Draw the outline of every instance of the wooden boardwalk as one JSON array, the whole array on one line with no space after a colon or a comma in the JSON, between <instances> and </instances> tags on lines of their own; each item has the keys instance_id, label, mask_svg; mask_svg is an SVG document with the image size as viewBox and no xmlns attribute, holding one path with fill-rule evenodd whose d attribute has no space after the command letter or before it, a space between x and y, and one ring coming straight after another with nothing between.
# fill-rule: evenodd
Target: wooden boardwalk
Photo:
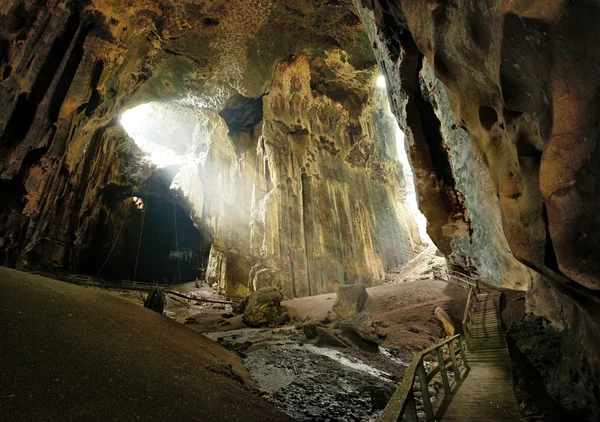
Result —
<instances>
[{"instance_id":1,"label":"wooden boardwalk","mask_svg":"<svg viewBox=\"0 0 600 422\"><path fill-rule=\"evenodd\" d=\"M466 353L467 358L470 369L468 374L452 397L445 411L440 412L442 421L521 421L513 390L512 367L506 342L500 319L500 292L478 294L475 308L472 312L471 347Z\"/></svg>"}]
</instances>

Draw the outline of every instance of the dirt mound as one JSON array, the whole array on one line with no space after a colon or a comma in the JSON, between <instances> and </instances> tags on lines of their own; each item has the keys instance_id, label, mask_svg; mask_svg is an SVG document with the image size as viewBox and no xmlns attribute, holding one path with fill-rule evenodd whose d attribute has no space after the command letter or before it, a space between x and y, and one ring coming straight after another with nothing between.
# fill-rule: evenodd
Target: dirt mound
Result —
<instances>
[{"instance_id":1,"label":"dirt mound","mask_svg":"<svg viewBox=\"0 0 600 422\"><path fill-rule=\"evenodd\" d=\"M45 420L137 420L268 421L285 421L291 419L257 396L249 389L250 378L240 359L214 342L161 315L106 293L0 267L0 339L0 413L4 421Z\"/></svg>"}]
</instances>

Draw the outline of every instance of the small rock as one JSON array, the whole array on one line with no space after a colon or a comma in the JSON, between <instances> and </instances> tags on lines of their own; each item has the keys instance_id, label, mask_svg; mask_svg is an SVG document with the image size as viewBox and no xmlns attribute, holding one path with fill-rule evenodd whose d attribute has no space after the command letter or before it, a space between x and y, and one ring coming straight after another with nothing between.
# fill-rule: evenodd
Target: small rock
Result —
<instances>
[{"instance_id":1,"label":"small rock","mask_svg":"<svg viewBox=\"0 0 600 422\"><path fill-rule=\"evenodd\" d=\"M317 337L318 335L317 328L317 324L305 324L302 328L305 336L309 339L313 339Z\"/></svg>"},{"instance_id":2,"label":"small rock","mask_svg":"<svg viewBox=\"0 0 600 422\"><path fill-rule=\"evenodd\" d=\"M274 322L276 326L284 325L291 320L289 313L285 312L286 313L283 313L277 317L276 317Z\"/></svg>"},{"instance_id":3,"label":"small rock","mask_svg":"<svg viewBox=\"0 0 600 422\"><path fill-rule=\"evenodd\" d=\"M247 297L238 304L234 309L234 313L238 315L242 314L245 312L248 302L248 297Z\"/></svg>"},{"instance_id":4,"label":"small rock","mask_svg":"<svg viewBox=\"0 0 600 422\"><path fill-rule=\"evenodd\" d=\"M365 312L361 312L352 318L346 320L340 323L343 328L348 330L352 332L368 343L377 344L379 343L379 338L376 332L372 322L371 315Z\"/></svg>"},{"instance_id":5,"label":"small rock","mask_svg":"<svg viewBox=\"0 0 600 422\"><path fill-rule=\"evenodd\" d=\"M380 340L384 340L387 339L388 335L389 334L385 333L377 332L377 336Z\"/></svg>"},{"instance_id":6,"label":"small rock","mask_svg":"<svg viewBox=\"0 0 600 422\"><path fill-rule=\"evenodd\" d=\"M332 321L332 319L328 315L319 321L319 323L323 325L327 325L331 323Z\"/></svg>"},{"instance_id":7,"label":"small rock","mask_svg":"<svg viewBox=\"0 0 600 422\"><path fill-rule=\"evenodd\" d=\"M383 321L375 321L373 324L376 326L384 328L388 328L389 326L389 324Z\"/></svg>"}]
</instances>

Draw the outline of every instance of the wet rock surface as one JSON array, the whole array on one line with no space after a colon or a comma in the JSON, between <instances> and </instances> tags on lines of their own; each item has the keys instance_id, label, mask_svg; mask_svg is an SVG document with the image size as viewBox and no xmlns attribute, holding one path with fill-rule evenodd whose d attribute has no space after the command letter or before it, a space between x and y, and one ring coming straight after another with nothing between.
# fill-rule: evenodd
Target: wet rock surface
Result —
<instances>
[{"instance_id":1,"label":"wet rock surface","mask_svg":"<svg viewBox=\"0 0 600 422\"><path fill-rule=\"evenodd\" d=\"M221 333L213 333L205 334L243 357L245 365L259 390L279 408L300 421L366 421L375 420L395 390L399 377L372 366L367 355L361 359L347 354L344 350L317 346L307 341L302 332L292 326L269 330L244 329ZM404 365L388 359L391 364L396 366L399 374Z\"/></svg>"}]
</instances>

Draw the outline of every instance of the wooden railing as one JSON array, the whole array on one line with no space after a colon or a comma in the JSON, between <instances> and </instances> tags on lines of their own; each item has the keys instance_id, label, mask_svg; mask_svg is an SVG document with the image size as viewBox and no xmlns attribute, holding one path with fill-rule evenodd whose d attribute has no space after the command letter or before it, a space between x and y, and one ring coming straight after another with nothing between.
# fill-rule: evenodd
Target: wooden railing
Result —
<instances>
[{"instance_id":1,"label":"wooden railing","mask_svg":"<svg viewBox=\"0 0 600 422\"><path fill-rule=\"evenodd\" d=\"M476 304L478 300L477 295L475 288L470 287L466 305L463 317L462 324L463 334L466 340L468 349L471 350L471 321L472 323L471 314L471 310Z\"/></svg>"},{"instance_id":2,"label":"wooden railing","mask_svg":"<svg viewBox=\"0 0 600 422\"><path fill-rule=\"evenodd\" d=\"M447 273L448 281L474 288L479 294L481 291L478 279L462 273L456 271L448 270L445 272Z\"/></svg>"},{"instance_id":3,"label":"wooden railing","mask_svg":"<svg viewBox=\"0 0 600 422\"><path fill-rule=\"evenodd\" d=\"M134 281L130 280L121 280L120 287L121 289L144 290L148 290L154 287L160 286L160 284L156 281L152 283Z\"/></svg>"},{"instance_id":4,"label":"wooden railing","mask_svg":"<svg viewBox=\"0 0 600 422\"><path fill-rule=\"evenodd\" d=\"M459 334L448 338L440 342L418 354L407 369L402 382L395 392L378 421L383 422L393 422L405 420L415 422L419 420L415 403L415 383L418 379L426 421L436 421L435 415L428 388L430 383L436 375L441 374L445 397L449 397L452 391L451 387L456 385L460 379L461 373L457 357L458 354L462 359L464 368L469 369L467 358L464 352L463 337L466 341L467 348L471 348L470 332L471 328L471 311L477 301L477 293L481 292L479 282L476 278L454 271L447 271L448 281L456 283L468 288L469 291L462 321L463 335ZM423 362L424 357L429 354L437 355L437 365L427 370ZM448 378L447 366L450 362L454 375L455 383L451 386ZM449 358L444 359L443 348L448 347ZM458 349L453 345L458 342ZM465 370L464 377L469 373Z\"/></svg>"},{"instance_id":5,"label":"wooden railing","mask_svg":"<svg viewBox=\"0 0 600 422\"><path fill-rule=\"evenodd\" d=\"M396 422L405 419L410 422L418 422L418 418L414 392L420 390L426 421L435 421L435 414L428 387L432 380L439 374L441 375L444 391L446 397L451 394L452 387L456 386L461 377L461 372L457 356L461 356L464 368L468 368L468 363L464 352L462 335L458 334L448 338L421 352L415 357L407 369L402 382L396 390L378 421L383 422ZM424 357L431 353L437 357L437 364L426 370L424 363ZM455 381L451 386L447 372L450 362ZM448 347L449 358L444 359L443 347ZM418 390L414 385L418 378L419 384ZM455 350L455 343L459 344Z\"/></svg>"}]
</instances>

